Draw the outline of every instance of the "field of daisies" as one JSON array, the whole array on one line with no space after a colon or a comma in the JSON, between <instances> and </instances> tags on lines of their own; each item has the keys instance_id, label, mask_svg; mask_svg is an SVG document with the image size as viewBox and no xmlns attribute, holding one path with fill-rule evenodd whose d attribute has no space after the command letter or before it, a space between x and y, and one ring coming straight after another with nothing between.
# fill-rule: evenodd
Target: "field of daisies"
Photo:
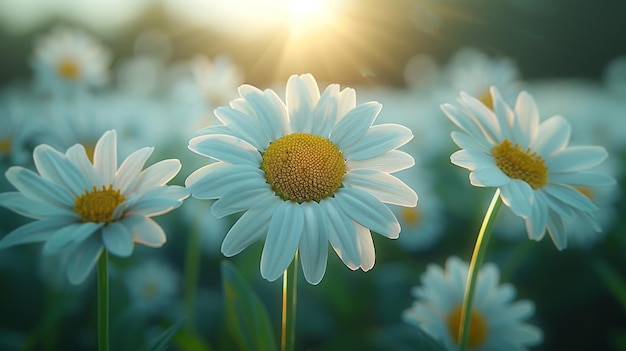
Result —
<instances>
[{"instance_id":1,"label":"field of daisies","mask_svg":"<svg viewBox=\"0 0 626 351\"><path fill-rule=\"evenodd\" d=\"M596 79L572 78L526 79L514 58L463 45L443 61L421 52L404 62L402 85L327 80L307 71L293 72L274 80L251 83L244 67L226 51L210 56L200 54L173 60L170 36L150 28L131 40L133 51L121 54L84 26L55 24L45 28L28 44L28 74L0 85L0 350L478 350L626 350L626 226L623 181L626 156L626 56L615 56Z\"/></svg>"}]
</instances>

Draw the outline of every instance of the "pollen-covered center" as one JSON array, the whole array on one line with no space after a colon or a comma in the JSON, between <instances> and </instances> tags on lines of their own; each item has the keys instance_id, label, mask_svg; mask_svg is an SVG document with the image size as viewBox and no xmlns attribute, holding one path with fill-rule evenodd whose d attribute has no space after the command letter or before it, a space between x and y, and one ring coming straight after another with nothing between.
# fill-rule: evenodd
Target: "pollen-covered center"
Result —
<instances>
[{"instance_id":1,"label":"pollen-covered center","mask_svg":"<svg viewBox=\"0 0 626 351\"><path fill-rule=\"evenodd\" d=\"M525 150L518 144L513 145L510 140L506 139L500 144L492 147L492 154L495 160L497 166L504 173L511 178L523 180L530 185L533 189L537 189L546 185L548 181L548 168L545 164L545 160L535 152L531 153L530 149Z\"/></svg>"},{"instance_id":2,"label":"pollen-covered center","mask_svg":"<svg viewBox=\"0 0 626 351\"><path fill-rule=\"evenodd\" d=\"M112 185L109 185L108 188L103 185L101 189L97 189L94 185L91 191L85 189L84 193L76 197L74 205L74 212L80 216L83 222L109 223L113 221L113 214L118 205L122 203L125 199L125 196L120 193L120 190L114 190Z\"/></svg>"},{"instance_id":3,"label":"pollen-covered center","mask_svg":"<svg viewBox=\"0 0 626 351\"><path fill-rule=\"evenodd\" d=\"M467 348L473 349L481 346L486 342L488 334L488 326L484 317L478 312L474 310L471 314ZM461 323L461 315L462 307L460 304L448 315L447 322L448 329L452 338L456 344L459 344L459 331Z\"/></svg>"},{"instance_id":4,"label":"pollen-covered center","mask_svg":"<svg viewBox=\"0 0 626 351\"><path fill-rule=\"evenodd\" d=\"M61 59L57 67L58 73L63 79L70 80L77 80L80 75L80 68L77 62L73 59L69 58Z\"/></svg>"},{"instance_id":5,"label":"pollen-covered center","mask_svg":"<svg viewBox=\"0 0 626 351\"><path fill-rule=\"evenodd\" d=\"M264 153L262 159L261 168L265 173L265 177L274 192L284 200L289 200L301 203L307 201L319 201L333 195L340 186L346 169L342 153L332 142L320 136L303 133L294 133L280 138L270 144Z\"/></svg>"}]
</instances>

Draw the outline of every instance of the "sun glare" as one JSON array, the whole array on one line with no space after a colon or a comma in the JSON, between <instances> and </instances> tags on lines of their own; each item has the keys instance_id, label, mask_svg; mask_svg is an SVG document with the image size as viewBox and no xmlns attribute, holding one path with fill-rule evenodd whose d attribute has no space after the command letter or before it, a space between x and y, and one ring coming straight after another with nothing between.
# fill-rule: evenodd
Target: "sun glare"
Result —
<instances>
[{"instance_id":1,"label":"sun glare","mask_svg":"<svg viewBox=\"0 0 626 351\"><path fill-rule=\"evenodd\" d=\"M294 35L305 34L312 31L323 28L328 25L333 21L335 15L333 6L329 1L319 0L289 0L287 5L288 5L290 16L290 28Z\"/></svg>"}]
</instances>

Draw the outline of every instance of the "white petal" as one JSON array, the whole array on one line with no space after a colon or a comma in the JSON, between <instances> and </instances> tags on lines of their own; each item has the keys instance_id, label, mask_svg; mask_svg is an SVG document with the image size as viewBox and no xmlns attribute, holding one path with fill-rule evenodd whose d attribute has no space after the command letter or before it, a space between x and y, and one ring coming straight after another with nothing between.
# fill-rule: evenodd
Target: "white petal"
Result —
<instances>
[{"instance_id":1,"label":"white petal","mask_svg":"<svg viewBox=\"0 0 626 351\"><path fill-rule=\"evenodd\" d=\"M413 137L411 130L403 126L394 124L382 124L380 125L372 126L360 140L352 145L341 150L345 158L352 160L359 160L368 159L379 156L387 152L397 148L409 142Z\"/></svg>"},{"instance_id":2,"label":"white petal","mask_svg":"<svg viewBox=\"0 0 626 351\"><path fill-rule=\"evenodd\" d=\"M534 201L534 190L526 182L516 179L512 179L510 183L506 186L501 187L501 198L504 204L509 207L518 216L524 218L528 218L531 214Z\"/></svg>"},{"instance_id":3,"label":"white petal","mask_svg":"<svg viewBox=\"0 0 626 351\"><path fill-rule=\"evenodd\" d=\"M17 192L8 192L4 193L0 193L0 205L12 211L24 216L35 219L54 218L62 218L69 222L77 221L80 217L67 206L56 206L36 199L28 198Z\"/></svg>"},{"instance_id":4,"label":"white petal","mask_svg":"<svg viewBox=\"0 0 626 351\"><path fill-rule=\"evenodd\" d=\"M186 188L178 186L166 186L162 187L156 188L145 193L126 211L129 214L138 214L151 217L160 215L168 212L178 207L182 204L182 200L188 197L189 194Z\"/></svg>"},{"instance_id":5,"label":"white petal","mask_svg":"<svg viewBox=\"0 0 626 351\"><path fill-rule=\"evenodd\" d=\"M233 256L241 252L251 244L266 235L272 217L276 206L283 202L277 199L267 198L263 201L258 203L258 205L245 212L233 226L226 235L222 244L221 249L222 253L228 257Z\"/></svg>"},{"instance_id":6,"label":"white petal","mask_svg":"<svg viewBox=\"0 0 626 351\"><path fill-rule=\"evenodd\" d=\"M551 158L546 160L546 164L551 172L573 172L586 170L599 164L607 158L608 154L604 148L597 146L580 146L576 147L570 147L556 154Z\"/></svg>"},{"instance_id":7,"label":"white petal","mask_svg":"<svg viewBox=\"0 0 626 351\"><path fill-rule=\"evenodd\" d=\"M103 245L99 236L91 236L77 247L72 255L68 264L68 277L70 282L75 285L82 283L93 269L101 254L103 249Z\"/></svg>"},{"instance_id":8,"label":"white petal","mask_svg":"<svg viewBox=\"0 0 626 351\"><path fill-rule=\"evenodd\" d=\"M123 218L124 225L128 228L132 235L134 242L151 247L160 247L167 241L165 233L159 224L150 218L142 216L133 215Z\"/></svg>"},{"instance_id":9,"label":"white petal","mask_svg":"<svg viewBox=\"0 0 626 351\"><path fill-rule=\"evenodd\" d=\"M140 194L154 187L163 186L175 176L180 170L182 166L179 160L175 159L169 159L160 161L152 165L141 172L136 186L134 192Z\"/></svg>"},{"instance_id":10,"label":"white petal","mask_svg":"<svg viewBox=\"0 0 626 351\"><path fill-rule=\"evenodd\" d=\"M115 178L115 173L117 169L117 139L115 130L109 130L103 134L96 144L93 157L95 170L100 177L102 184L105 185L112 184Z\"/></svg>"},{"instance_id":11,"label":"white petal","mask_svg":"<svg viewBox=\"0 0 626 351\"><path fill-rule=\"evenodd\" d=\"M217 168L228 167L233 167L233 166L223 162L215 162L217 163L212 163L201 167L195 171L188 176L185 181L185 186L191 190L192 187L201 186L196 183L201 182L202 184L202 179L206 176L212 174Z\"/></svg>"},{"instance_id":12,"label":"white petal","mask_svg":"<svg viewBox=\"0 0 626 351\"><path fill-rule=\"evenodd\" d=\"M240 94L253 108L259 120L259 124L269 141L275 140L285 135L288 130L287 122L288 116L286 108L284 104L273 90L267 90L263 92L256 88L248 85L242 85L239 89Z\"/></svg>"},{"instance_id":13,"label":"white petal","mask_svg":"<svg viewBox=\"0 0 626 351\"><path fill-rule=\"evenodd\" d=\"M375 169L384 172L391 173L412 167L415 163L413 157L408 153L396 150L392 150L382 155L370 159L360 160L348 160L346 163L346 167L348 171L359 169Z\"/></svg>"},{"instance_id":14,"label":"white petal","mask_svg":"<svg viewBox=\"0 0 626 351\"><path fill-rule=\"evenodd\" d=\"M544 195L540 192L535 192L535 199L534 203L532 207L531 215L525 219L525 223L526 229L529 239L537 241L541 240L545 235L548 218L548 209L546 203L544 199Z\"/></svg>"},{"instance_id":15,"label":"white petal","mask_svg":"<svg viewBox=\"0 0 626 351\"><path fill-rule=\"evenodd\" d=\"M56 206L67 207L73 207L75 198L70 194L68 190L59 185L41 177L31 170L17 166L12 166L5 173L6 177L15 188L26 197L41 200Z\"/></svg>"},{"instance_id":16,"label":"white petal","mask_svg":"<svg viewBox=\"0 0 626 351\"><path fill-rule=\"evenodd\" d=\"M119 189L122 194L127 194L135 185L138 180L139 175L147 160L155 149L151 147L145 147L134 152L125 159L117 171L114 184L114 188Z\"/></svg>"},{"instance_id":17,"label":"white petal","mask_svg":"<svg viewBox=\"0 0 626 351\"><path fill-rule=\"evenodd\" d=\"M473 138L469 135L463 132L453 131L451 134L451 138L455 143L458 146L462 149L468 149L471 151L479 151L486 154L490 154L491 152L492 145L487 142L486 139L479 139Z\"/></svg>"},{"instance_id":18,"label":"white petal","mask_svg":"<svg viewBox=\"0 0 626 351\"><path fill-rule=\"evenodd\" d=\"M61 228L67 226L68 224L67 220L55 218L53 219L47 219L30 222L15 229L1 239L0 240L0 249L6 248L21 244L39 242L48 240L53 234Z\"/></svg>"},{"instance_id":19,"label":"white petal","mask_svg":"<svg viewBox=\"0 0 626 351\"><path fill-rule=\"evenodd\" d=\"M312 111L320 98L319 89L317 83L311 74L305 74L301 75L292 75L288 80L286 87L286 104L293 132L305 132L310 133L312 129L314 122Z\"/></svg>"},{"instance_id":20,"label":"white petal","mask_svg":"<svg viewBox=\"0 0 626 351\"><path fill-rule=\"evenodd\" d=\"M329 225L328 220L325 214L321 209L318 203L314 202L308 202L300 205L304 213L304 229L300 241L298 250L301 262L303 273L308 282L315 285L319 283L323 277L325 272L327 263L328 241L328 229Z\"/></svg>"},{"instance_id":21,"label":"white petal","mask_svg":"<svg viewBox=\"0 0 626 351\"><path fill-rule=\"evenodd\" d=\"M353 188L341 188L335 194L335 198L340 208L351 218L356 222L371 230L388 237L394 239L399 236L400 226L397 220L391 211L382 203L373 196L364 191Z\"/></svg>"},{"instance_id":22,"label":"white petal","mask_svg":"<svg viewBox=\"0 0 626 351\"><path fill-rule=\"evenodd\" d=\"M215 115L225 124L234 131L237 136L246 141L258 149L265 149L271 140L264 134L255 117L252 117L239 110L227 107L220 107L214 111ZM218 134L225 134L223 133L215 133Z\"/></svg>"},{"instance_id":23,"label":"white petal","mask_svg":"<svg viewBox=\"0 0 626 351\"><path fill-rule=\"evenodd\" d=\"M565 186L552 184L550 184L542 188L545 193L563 203L586 212L597 211L598 207L588 198L579 191L569 186Z\"/></svg>"},{"instance_id":24,"label":"white petal","mask_svg":"<svg viewBox=\"0 0 626 351\"><path fill-rule=\"evenodd\" d=\"M470 150L466 149L462 149L453 153L450 157L450 161L455 165L472 171L477 169L484 168L487 166L495 166L495 162L492 156L479 151Z\"/></svg>"},{"instance_id":25,"label":"white petal","mask_svg":"<svg viewBox=\"0 0 626 351\"><path fill-rule=\"evenodd\" d=\"M493 167L488 167L477 169L469 174L470 182L473 186L483 187L502 187L508 184L512 180L507 175L502 172L499 168L494 165Z\"/></svg>"},{"instance_id":26,"label":"white petal","mask_svg":"<svg viewBox=\"0 0 626 351\"><path fill-rule=\"evenodd\" d=\"M106 249L113 254L120 257L127 257L132 254L134 246L132 235L128 228L120 222L113 222L102 229L102 240Z\"/></svg>"},{"instance_id":27,"label":"white petal","mask_svg":"<svg viewBox=\"0 0 626 351\"><path fill-rule=\"evenodd\" d=\"M567 237L565 228L563 218L557 214L551 211L549 214L548 232L553 242L558 250L562 250L567 248Z\"/></svg>"},{"instance_id":28,"label":"white petal","mask_svg":"<svg viewBox=\"0 0 626 351\"><path fill-rule=\"evenodd\" d=\"M323 137L328 138L338 118L339 98L339 84L331 84L325 89L313 110L313 118L315 121L310 132L315 135L319 135Z\"/></svg>"},{"instance_id":29,"label":"white petal","mask_svg":"<svg viewBox=\"0 0 626 351\"><path fill-rule=\"evenodd\" d=\"M259 188L263 188L267 186L263 177L263 170L245 165L233 165L223 166L226 164L213 164L206 168L209 171L202 175L202 177L196 178L193 173L187 180L186 185L192 193L194 197L201 199L214 199L222 196L224 192L235 187L249 185L253 185Z\"/></svg>"},{"instance_id":30,"label":"white petal","mask_svg":"<svg viewBox=\"0 0 626 351\"><path fill-rule=\"evenodd\" d=\"M587 187L602 186L607 186L614 185L616 182L614 178L605 174L585 171L580 172L560 173L549 174L550 183L559 183L566 184L574 186L583 186Z\"/></svg>"},{"instance_id":31,"label":"white petal","mask_svg":"<svg viewBox=\"0 0 626 351\"><path fill-rule=\"evenodd\" d=\"M513 139L521 145L528 146L531 141L530 139L534 134L539 124L539 113L534 99L527 92L523 91L517 97L515 108L515 112L518 117L514 120L518 123L512 128L513 134Z\"/></svg>"},{"instance_id":32,"label":"white petal","mask_svg":"<svg viewBox=\"0 0 626 351\"><path fill-rule=\"evenodd\" d=\"M93 165L87 156L84 146L80 144L75 144L66 151L66 155L67 159L71 161L75 166L79 168L82 173L88 179L90 184L97 184L101 183L100 178L97 174L95 169Z\"/></svg>"},{"instance_id":33,"label":"white petal","mask_svg":"<svg viewBox=\"0 0 626 351\"><path fill-rule=\"evenodd\" d=\"M490 87L490 92L492 96L493 104L493 110L496 117L498 121L500 128L500 132L501 140L511 138L510 131L513 125L513 122L516 118L514 113L511 109L506 103L501 96L497 88L493 87Z\"/></svg>"},{"instance_id":34,"label":"white petal","mask_svg":"<svg viewBox=\"0 0 626 351\"><path fill-rule=\"evenodd\" d=\"M191 139L188 148L193 151L202 155L221 161L232 164L237 164L260 165L262 160L259 152L254 146L243 140L230 135L206 135Z\"/></svg>"},{"instance_id":35,"label":"white petal","mask_svg":"<svg viewBox=\"0 0 626 351\"><path fill-rule=\"evenodd\" d=\"M58 152L47 145L40 145L35 148L33 155L34 162L41 176L55 183L63 185L74 194L81 194L86 189L91 189L91 185L87 179L73 163L66 160L64 154Z\"/></svg>"},{"instance_id":36,"label":"white petal","mask_svg":"<svg viewBox=\"0 0 626 351\"><path fill-rule=\"evenodd\" d=\"M372 237L370 231L366 228L357 224L356 229L356 234L358 242L360 254L361 258L360 267L363 271L368 271L374 266L375 262L375 250Z\"/></svg>"},{"instance_id":37,"label":"white petal","mask_svg":"<svg viewBox=\"0 0 626 351\"><path fill-rule=\"evenodd\" d=\"M58 253L72 244L81 242L85 240L104 225L100 223L87 222L83 223L73 223L61 228L48 239L43 248L44 254L49 255Z\"/></svg>"},{"instance_id":38,"label":"white petal","mask_svg":"<svg viewBox=\"0 0 626 351\"><path fill-rule=\"evenodd\" d=\"M268 232L262 252L260 268L262 277L269 281L273 281L280 277L292 262L300 240L304 226L304 215L300 206L289 201L284 201L274 211L273 215L270 222Z\"/></svg>"},{"instance_id":39,"label":"white petal","mask_svg":"<svg viewBox=\"0 0 626 351\"><path fill-rule=\"evenodd\" d=\"M267 197L272 197L276 195L268 188L259 188L256 184L252 186L231 188L222 195L211 207L211 213L218 218L222 218L225 216L251 208L264 198Z\"/></svg>"},{"instance_id":40,"label":"white petal","mask_svg":"<svg viewBox=\"0 0 626 351\"><path fill-rule=\"evenodd\" d=\"M346 113L346 114L335 126L331 132L329 140L339 147L340 151L350 146L361 139L366 133L382 108L381 104L374 102L369 102L359 105Z\"/></svg>"},{"instance_id":41,"label":"white petal","mask_svg":"<svg viewBox=\"0 0 626 351\"><path fill-rule=\"evenodd\" d=\"M500 131L501 127L498 120L492 111L480 101L473 97L461 91L461 101L463 102L463 106L466 110L466 115L473 120L480 129L483 137L490 141L499 140L501 139L501 135Z\"/></svg>"},{"instance_id":42,"label":"white petal","mask_svg":"<svg viewBox=\"0 0 626 351\"><path fill-rule=\"evenodd\" d=\"M325 212L329 225L328 224L329 233L328 237L330 242L337 254L347 266L353 269L357 269L360 264L361 259L356 234L356 225L341 209L334 198L328 198L320 202L320 207Z\"/></svg>"},{"instance_id":43,"label":"white petal","mask_svg":"<svg viewBox=\"0 0 626 351\"><path fill-rule=\"evenodd\" d=\"M471 117L467 115L466 111L460 111L457 107L450 104L443 104L441 107L442 110L451 121L458 127L464 131L468 134L473 138L479 140L486 140L485 136L480 128Z\"/></svg>"},{"instance_id":44,"label":"white petal","mask_svg":"<svg viewBox=\"0 0 626 351\"><path fill-rule=\"evenodd\" d=\"M344 179L344 183L353 187L358 188L375 196L379 201L396 205L412 207L417 206L418 197L416 193L402 181L395 177L386 173L375 170L355 170L345 175Z\"/></svg>"},{"instance_id":45,"label":"white petal","mask_svg":"<svg viewBox=\"0 0 626 351\"><path fill-rule=\"evenodd\" d=\"M566 148L569 142L571 133L571 126L562 116L554 116L541 123L541 124L535 136L530 145L531 150L535 151L544 157L548 158L556 152Z\"/></svg>"}]
</instances>

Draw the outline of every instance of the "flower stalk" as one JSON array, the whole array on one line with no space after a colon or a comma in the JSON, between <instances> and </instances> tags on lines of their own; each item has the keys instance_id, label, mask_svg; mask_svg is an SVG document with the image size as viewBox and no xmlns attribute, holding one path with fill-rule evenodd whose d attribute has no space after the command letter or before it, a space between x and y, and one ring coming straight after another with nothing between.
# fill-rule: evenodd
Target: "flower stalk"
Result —
<instances>
[{"instance_id":1,"label":"flower stalk","mask_svg":"<svg viewBox=\"0 0 626 351\"><path fill-rule=\"evenodd\" d=\"M459 345L461 351L466 351L468 344L473 300L478 273L485 257L487 246L491 237L493 224L497 214L502 204L500 196L500 189L498 188L495 192L484 218L477 238L470 263L462 307L459 331Z\"/></svg>"},{"instance_id":2,"label":"flower stalk","mask_svg":"<svg viewBox=\"0 0 626 351\"><path fill-rule=\"evenodd\" d=\"M282 312L281 345L281 351L293 351L295 343L295 332L296 310L297 280L298 252L296 251L293 261L283 275L283 289Z\"/></svg>"},{"instance_id":3,"label":"flower stalk","mask_svg":"<svg viewBox=\"0 0 626 351\"><path fill-rule=\"evenodd\" d=\"M97 281L98 291L97 295L98 313L98 351L109 351L109 290L108 267L108 251L104 249L97 263Z\"/></svg>"}]
</instances>

